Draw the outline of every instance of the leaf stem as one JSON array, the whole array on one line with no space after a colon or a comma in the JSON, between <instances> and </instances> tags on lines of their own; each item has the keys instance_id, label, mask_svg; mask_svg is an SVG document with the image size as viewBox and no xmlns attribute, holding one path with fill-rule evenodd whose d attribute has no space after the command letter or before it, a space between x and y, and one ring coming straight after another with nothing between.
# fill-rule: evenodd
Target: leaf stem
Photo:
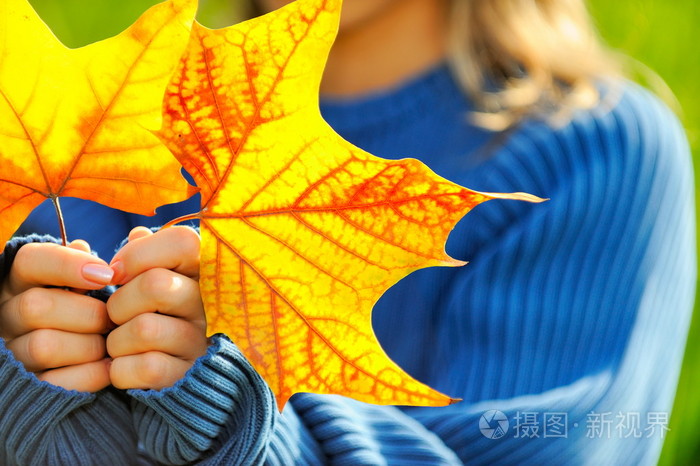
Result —
<instances>
[{"instance_id":1,"label":"leaf stem","mask_svg":"<svg viewBox=\"0 0 700 466\"><path fill-rule=\"evenodd\" d=\"M162 229L168 228L177 224L188 220L192 220L199 219L201 215L202 212L197 212L195 213L189 214L178 217L168 222L164 225L163 225Z\"/></svg>"},{"instance_id":2,"label":"leaf stem","mask_svg":"<svg viewBox=\"0 0 700 466\"><path fill-rule=\"evenodd\" d=\"M58 195L51 195L50 198L55 208L59 224L62 242L63 245L67 247L68 243L65 225L64 219L61 208Z\"/></svg>"}]
</instances>

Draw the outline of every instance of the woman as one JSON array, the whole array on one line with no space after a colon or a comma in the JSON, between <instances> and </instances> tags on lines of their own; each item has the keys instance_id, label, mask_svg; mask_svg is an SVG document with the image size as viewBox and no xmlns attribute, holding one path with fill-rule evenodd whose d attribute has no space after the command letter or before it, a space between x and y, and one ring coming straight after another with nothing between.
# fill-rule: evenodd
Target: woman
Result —
<instances>
[{"instance_id":1,"label":"woman","mask_svg":"<svg viewBox=\"0 0 700 466\"><path fill-rule=\"evenodd\" d=\"M84 252L86 244L74 243L72 251L45 245L25 247L11 264L18 245L37 239L17 240L6 249L4 291L0 320L6 342L0 365L2 402L5 463L93 460L118 463L132 462L138 441L150 462L175 463L245 464L250 462L379 464L386 463L653 463L658 455L676 384L692 304L695 268L691 173L686 140L674 116L650 94L618 78L592 32L581 1L457 0L349 0L322 86L324 116L341 135L366 150L383 157L419 157L440 175L476 190L524 191L552 199L542 206L493 201L474 210L451 234L447 252L471 263L461 269L429 269L415 273L387 292L375 309L375 329L388 354L419 380L464 401L444 409L373 407L339 397L308 395L294 397L280 415L269 391L232 342L219 335L205 343L196 284L196 247L173 249L174 240L195 247L198 239L184 227L153 233L138 227L110 266ZM88 211L93 225L122 223L121 236L135 225L158 225L194 207L180 206L147 220L78 201L66 208L76 226ZM14 320L21 302L31 315L58 315L63 308L90 309L95 321L78 329L76 323ZM93 290L110 281L125 284L103 307L81 295L36 286L54 285ZM80 235L107 258L117 239L84 225ZM61 341L60 350L39 360L26 350L31 334L34 341ZM54 221L48 208L33 215L24 231L42 231ZM104 344L100 347L108 315L117 326ZM261 0L257 7L267 11L287 1ZM158 328L160 339L138 330ZM99 390L109 384L130 391ZM62 266L60 275L45 272Z\"/></svg>"}]
</instances>

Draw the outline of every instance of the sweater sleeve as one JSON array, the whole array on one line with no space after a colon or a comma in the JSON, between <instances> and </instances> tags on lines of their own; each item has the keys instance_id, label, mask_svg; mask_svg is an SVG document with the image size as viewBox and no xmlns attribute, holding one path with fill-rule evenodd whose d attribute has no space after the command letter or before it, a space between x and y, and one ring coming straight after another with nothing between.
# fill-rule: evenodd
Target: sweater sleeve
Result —
<instances>
[{"instance_id":1,"label":"sweater sleeve","mask_svg":"<svg viewBox=\"0 0 700 466\"><path fill-rule=\"evenodd\" d=\"M429 385L465 401L445 408L402 408L367 405L337 396L295 395L280 415L267 388L231 342L222 337L215 338L209 352L171 391L131 393L141 406L134 408L140 439L158 461L170 463L251 464L265 461L271 464L652 464L658 456L677 381L693 299L696 274L692 175L687 144L681 128L669 111L646 93L635 90L624 95L614 108L583 112L564 128L554 129L535 123L523 125L474 177L484 183L478 190L527 191L553 199L539 206L493 201L466 219L481 226L456 229L453 241L471 241L470 265L460 270L417 274L393 295L404 293L406 307L418 300L410 293L439 288L441 307L434 309L429 338L417 338L426 326L411 328L399 299L392 301L393 311L401 315L401 325L378 333L388 339L409 339L402 364L425 357L426 349L416 342L432 341L429 364L417 371Z\"/></svg>"},{"instance_id":2,"label":"sweater sleeve","mask_svg":"<svg viewBox=\"0 0 700 466\"><path fill-rule=\"evenodd\" d=\"M264 456L267 443L274 425L276 407L272 394L260 377L235 346L224 335L214 335L207 353L196 361L184 378L171 387L160 390L130 390L134 422L141 442L147 454L162 464L183 464L198 461L213 464L258 464Z\"/></svg>"},{"instance_id":3,"label":"sweater sleeve","mask_svg":"<svg viewBox=\"0 0 700 466\"><path fill-rule=\"evenodd\" d=\"M87 465L97 463L114 465L132 463L136 456L135 435L131 426L127 403L122 393L109 389L94 394L67 390L39 380L19 363L0 338L0 417L0 463L8 465L28 464L63 465ZM44 242L55 241L51 236L31 236L13 239L7 243L4 253L0 257L0 281L6 279L18 248L29 242Z\"/></svg>"},{"instance_id":4,"label":"sweater sleeve","mask_svg":"<svg viewBox=\"0 0 700 466\"><path fill-rule=\"evenodd\" d=\"M625 91L614 108L580 116L566 127L553 131L534 124L524 128L499 152L479 189L490 190L496 187L533 192L552 199L545 204L528 207L496 202L480 212L482 246L449 289L439 337L444 341L436 360L451 360L449 368L438 368L431 378L437 387L455 396L464 396L465 402L439 410L406 410L439 437L467 464L655 464L660 452L678 380L694 297L696 274L695 223L692 169L687 141L675 116L648 93L634 87Z\"/></svg>"},{"instance_id":5,"label":"sweater sleeve","mask_svg":"<svg viewBox=\"0 0 700 466\"><path fill-rule=\"evenodd\" d=\"M404 461L408 464L457 464L457 458L435 435L396 408L371 406L338 396L297 395L293 398L280 416L270 390L233 343L223 335L215 335L207 354L198 360L185 377L172 387L159 391L132 390L134 420L142 443L150 457L164 464L263 464L332 464L374 465Z\"/></svg>"}]
</instances>

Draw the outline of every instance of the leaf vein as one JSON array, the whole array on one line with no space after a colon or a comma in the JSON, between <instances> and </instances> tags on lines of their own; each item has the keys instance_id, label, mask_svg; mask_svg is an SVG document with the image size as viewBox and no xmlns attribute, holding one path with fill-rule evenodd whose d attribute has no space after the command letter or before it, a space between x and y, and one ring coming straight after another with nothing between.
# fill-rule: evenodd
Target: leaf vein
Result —
<instances>
[{"instance_id":1,"label":"leaf vein","mask_svg":"<svg viewBox=\"0 0 700 466\"><path fill-rule=\"evenodd\" d=\"M207 222L203 220L203 223L211 230L213 235L226 247L235 255L245 262L251 269L269 288L271 293L283 301L304 323L340 360L354 368L368 378L376 381L384 386L391 388L393 390L410 395L420 396L420 393L397 386L378 378L380 376L372 374L363 368L356 366L314 325L307 319L305 315L282 294L252 263L246 260L238 250ZM279 349L279 335L277 327L277 319L273 317L273 323L276 341L275 344ZM278 374L282 375L283 371L280 365L280 358L277 356ZM275 306L272 310L274 317L277 317L278 311ZM281 389L275 393L283 393ZM279 383L283 380L280 376Z\"/></svg>"},{"instance_id":2,"label":"leaf vein","mask_svg":"<svg viewBox=\"0 0 700 466\"><path fill-rule=\"evenodd\" d=\"M169 22L165 21L160 25L150 37L147 43L143 45L142 49L132 63L130 63L126 74L108 103L101 113L99 118L92 130L85 140L82 146L77 153L69 170L57 194L61 193L70 179L77 166L82 159L86 149L107 115L109 114L114 105L129 82L130 77L148 50L155 39L166 26Z\"/></svg>"}]
</instances>

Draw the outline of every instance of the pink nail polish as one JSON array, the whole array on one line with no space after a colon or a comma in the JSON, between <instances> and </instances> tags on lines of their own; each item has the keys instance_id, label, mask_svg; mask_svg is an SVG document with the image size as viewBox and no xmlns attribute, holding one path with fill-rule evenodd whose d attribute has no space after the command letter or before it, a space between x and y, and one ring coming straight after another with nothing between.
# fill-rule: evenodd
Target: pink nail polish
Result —
<instances>
[{"instance_id":1,"label":"pink nail polish","mask_svg":"<svg viewBox=\"0 0 700 466\"><path fill-rule=\"evenodd\" d=\"M83 277L87 280L97 284L106 285L110 283L114 275L114 271L109 267L104 265L91 263L83 265L82 272Z\"/></svg>"}]
</instances>

